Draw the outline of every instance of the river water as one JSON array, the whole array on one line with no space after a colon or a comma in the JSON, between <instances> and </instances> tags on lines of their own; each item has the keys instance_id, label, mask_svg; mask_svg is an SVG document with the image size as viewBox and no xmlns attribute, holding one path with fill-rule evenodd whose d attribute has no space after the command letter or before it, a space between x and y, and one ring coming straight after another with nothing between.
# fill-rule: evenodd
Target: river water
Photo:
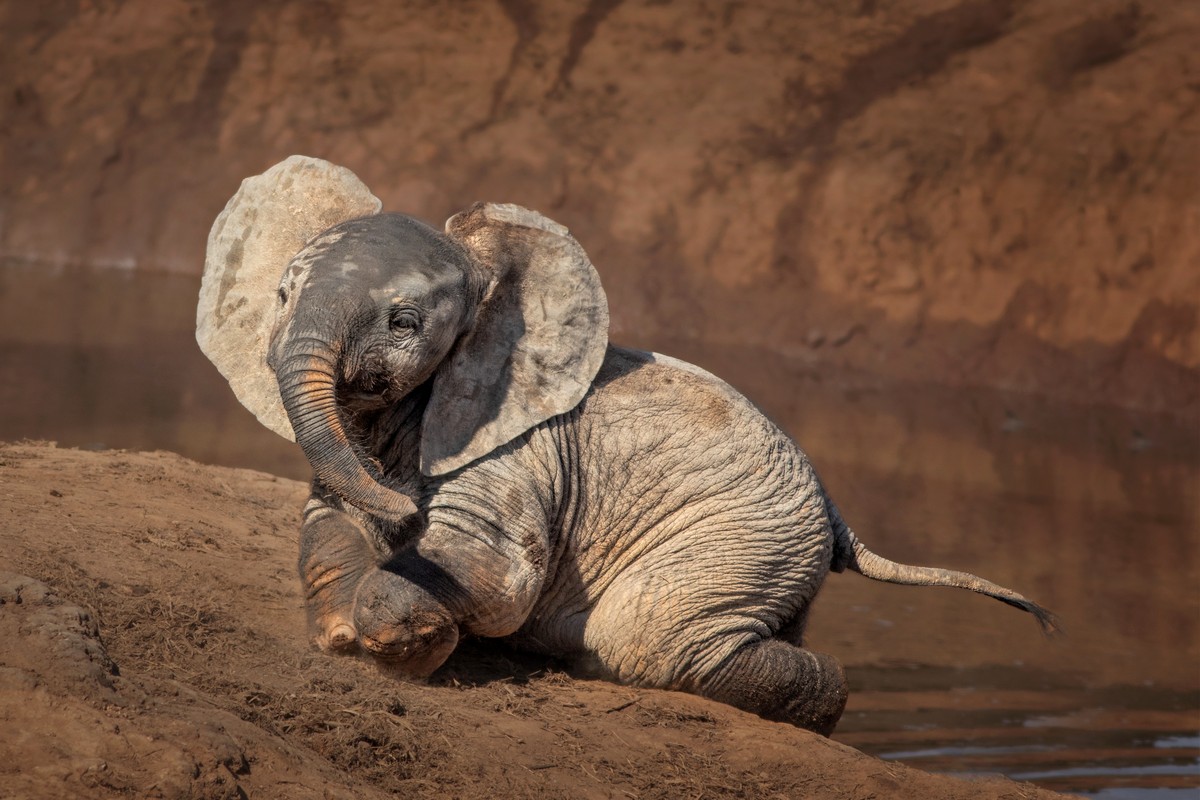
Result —
<instances>
[{"instance_id":1,"label":"river water","mask_svg":"<svg viewBox=\"0 0 1200 800\"><path fill-rule=\"evenodd\" d=\"M897 560L968 570L1015 589L1056 611L1067 635L1047 639L1029 616L992 600L956 590L882 585L853 574L831 575L811 616L810 646L837 655L847 667L852 697L834 738L867 752L932 771L963 774L999 773L1052 788L1104 798L1200 797L1200 412L1174 417L1095 406L1053 404L1024 395L907 384L881 385L864 375L829 375L772 353L662 341L639 343L699 363L741 389L802 444L858 536L876 552ZM83 448L167 449L209 463L256 468L301 480L308 475L297 448L263 429L240 406L194 344L193 329L198 277L0 265L0 439L41 438Z\"/></svg>"}]
</instances>

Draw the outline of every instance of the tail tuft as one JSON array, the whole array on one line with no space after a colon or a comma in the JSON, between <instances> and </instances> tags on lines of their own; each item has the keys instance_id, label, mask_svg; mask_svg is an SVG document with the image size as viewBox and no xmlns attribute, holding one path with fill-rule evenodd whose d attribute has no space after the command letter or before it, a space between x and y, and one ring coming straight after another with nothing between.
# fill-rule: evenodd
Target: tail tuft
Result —
<instances>
[{"instance_id":1,"label":"tail tuft","mask_svg":"<svg viewBox=\"0 0 1200 800\"><path fill-rule=\"evenodd\" d=\"M1043 634L1050 638L1066 637L1066 633L1056 615L1038 604L1023 598L989 594L994 598L1033 615L1041 628Z\"/></svg>"}]
</instances>

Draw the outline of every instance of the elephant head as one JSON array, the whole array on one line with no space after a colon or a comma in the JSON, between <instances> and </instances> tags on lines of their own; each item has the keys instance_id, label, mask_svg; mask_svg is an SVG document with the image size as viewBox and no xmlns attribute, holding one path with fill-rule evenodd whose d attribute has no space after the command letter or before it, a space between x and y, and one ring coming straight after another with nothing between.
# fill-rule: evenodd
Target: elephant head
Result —
<instances>
[{"instance_id":1,"label":"elephant head","mask_svg":"<svg viewBox=\"0 0 1200 800\"><path fill-rule=\"evenodd\" d=\"M448 220L444 234L406 215L380 212L381 204L350 171L317 159L293 156L259 176L247 179L214 223L209 239L197 317L197 340L242 402L268 428L299 443L319 479L345 501L373 515L403 524L417 512L412 498L382 485L344 427L347 398L360 406L388 406L433 379L421 426L420 465L425 476L445 475L485 455L546 420L574 408L587 392L607 348L608 310L598 276L581 248L562 225L518 206L480 203Z\"/></svg>"}]
</instances>

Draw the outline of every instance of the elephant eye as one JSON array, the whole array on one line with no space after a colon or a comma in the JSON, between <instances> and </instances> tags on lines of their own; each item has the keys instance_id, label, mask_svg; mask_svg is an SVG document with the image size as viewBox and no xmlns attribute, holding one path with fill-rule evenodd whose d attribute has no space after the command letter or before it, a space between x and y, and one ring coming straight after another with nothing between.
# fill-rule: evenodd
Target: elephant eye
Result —
<instances>
[{"instance_id":1,"label":"elephant eye","mask_svg":"<svg viewBox=\"0 0 1200 800\"><path fill-rule=\"evenodd\" d=\"M421 326L421 319L420 314L417 310L410 307L396 307L391 310L389 317L389 325L392 331L400 335L409 335L415 332Z\"/></svg>"},{"instance_id":2,"label":"elephant eye","mask_svg":"<svg viewBox=\"0 0 1200 800\"><path fill-rule=\"evenodd\" d=\"M288 295L286 290L284 287L280 287L278 294L281 304L286 304Z\"/></svg>"}]
</instances>

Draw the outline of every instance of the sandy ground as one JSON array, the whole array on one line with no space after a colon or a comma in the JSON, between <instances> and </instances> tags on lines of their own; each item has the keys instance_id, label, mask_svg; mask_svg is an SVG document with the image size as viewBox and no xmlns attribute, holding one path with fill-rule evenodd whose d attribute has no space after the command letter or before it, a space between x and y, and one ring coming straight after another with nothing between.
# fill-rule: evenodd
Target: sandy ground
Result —
<instances>
[{"instance_id":1,"label":"sandy ground","mask_svg":"<svg viewBox=\"0 0 1200 800\"><path fill-rule=\"evenodd\" d=\"M998 778L963 781L877 760L838 743L684 694L634 689L572 676L564 665L516 653L491 642L467 643L427 685L397 680L366 661L321 655L309 646L293 562L302 484L261 473L204 466L170 453L88 452L23 442L0 445L0 725L0 796L21 798L106 797L222 798L249 797L548 797L807 797L1037 798L1060 795Z\"/></svg>"}]
</instances>

